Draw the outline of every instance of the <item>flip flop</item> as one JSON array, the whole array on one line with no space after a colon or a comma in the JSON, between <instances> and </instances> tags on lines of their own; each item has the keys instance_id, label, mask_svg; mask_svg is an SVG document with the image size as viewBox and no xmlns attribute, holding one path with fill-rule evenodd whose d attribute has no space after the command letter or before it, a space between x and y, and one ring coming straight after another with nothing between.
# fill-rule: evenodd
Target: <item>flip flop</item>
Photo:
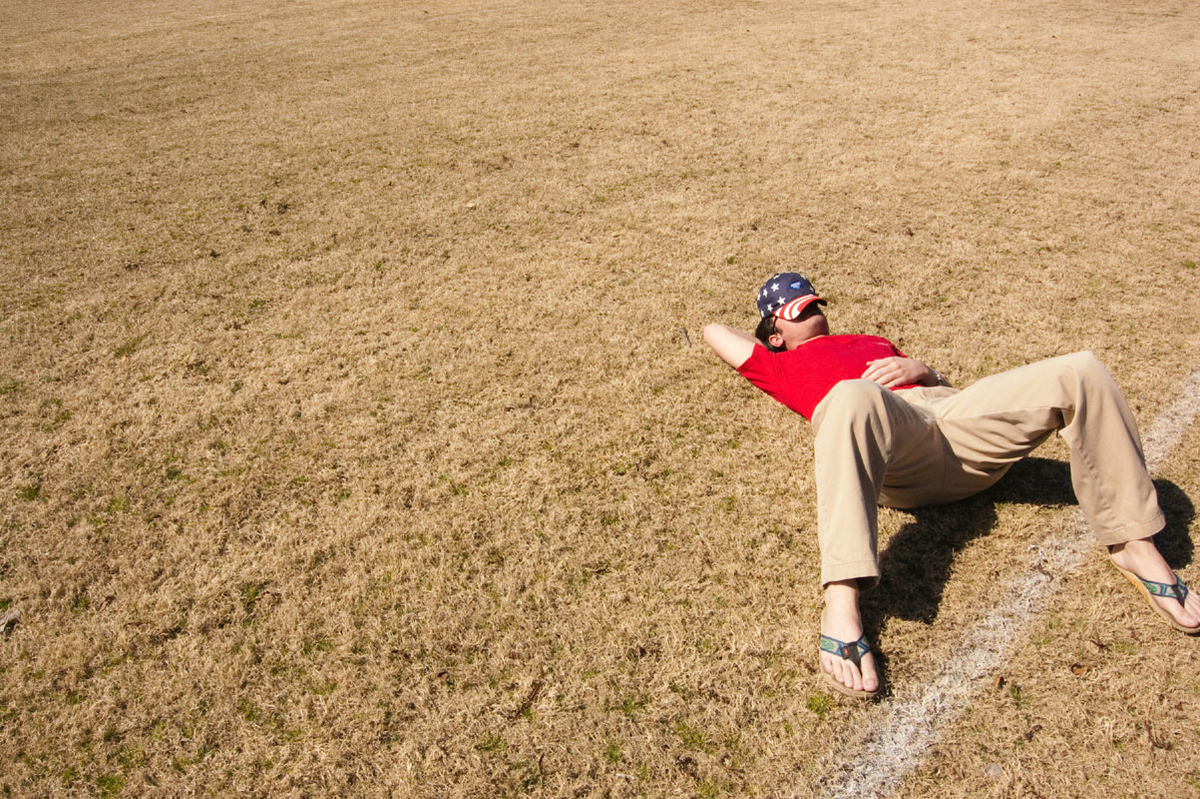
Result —
<instances>
[{"instance_id":1,"label":"flip flop","mask_svg":"<svg viewBox=\"0 0 1200 799\"><path fill-rule=\"evenodd\" d=\"M848 643L821 634L819 638L820 651L829 653L841 659L850 661L862 672L861 658L871 652L864 633L858 640ZM857 698L874 698L879 692L878 688L872 691L853 689L842 684L831 674L822 668L821 673L826 682L836 691L844 695Z\"/></svg>"},{"instance_id":2,"label":"flip flop","mask_svg":"<svg viewBox=\"0 0 1200 799\"><path fill-rule=\"evenodd\" d=\"M1161 616L1175 629L1184 633L1193 634L1200 632L1200 625L1192 627L1187 627L1176 621L1174 617L1155 600L1154 596L1159 596L1173 599L1183 605L1188 597L1189 589L1179 577L1172 572L1176 579L1175 584L1166 584L1142 579L1136 574L1112 563L1114 567L1134 585L1147 601L1152 609Z\"/></svg>"}]
</instances>

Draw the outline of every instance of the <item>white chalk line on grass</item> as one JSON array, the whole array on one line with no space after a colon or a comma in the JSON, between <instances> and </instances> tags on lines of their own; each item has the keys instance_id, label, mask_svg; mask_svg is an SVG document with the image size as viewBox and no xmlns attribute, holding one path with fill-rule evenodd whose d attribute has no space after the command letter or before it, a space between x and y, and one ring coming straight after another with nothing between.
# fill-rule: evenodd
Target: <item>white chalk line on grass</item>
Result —
<instances>
[{"instance_id":1,"label":"white chalk line on grass","mask_svg":"<svg viewBox=\"0 0 1200 799\"><path fill-rule=\"evenodd\" d=\"M838 755L845 763L819 786L824 797L882 798L893 794L937 739L942 729L955 721L966 708L981 679L999 668L1009 655L1022 627L1036 617L1057 591L1060 583L1050 577L1080 565L1085 548L1091 545L1090 533L1079 509L1074 510L1061 533L1050 537L1037 548L1034 567L1011 584L998 604L972 630L929 683L879 706L879 711L862 720L868 731L857 749ZM1143 437L1143 448L1148 469L1154 473L1177 446L1200 410L1200 368L1185 380L1176 401L1159 416Z\"/></svg>"}]
</instances>

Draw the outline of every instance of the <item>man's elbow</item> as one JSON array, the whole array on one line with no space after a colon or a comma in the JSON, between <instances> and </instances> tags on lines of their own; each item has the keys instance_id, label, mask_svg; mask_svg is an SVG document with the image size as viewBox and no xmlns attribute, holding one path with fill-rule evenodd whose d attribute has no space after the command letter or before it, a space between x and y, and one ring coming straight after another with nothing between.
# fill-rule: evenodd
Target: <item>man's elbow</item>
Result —
<instances>
[{"instance_id":1,"label":"man's elbow","mask_svg":"<svg viewBox=\"0 0 1200 799\"><path fill-rule=\"evenodd\" d=\"M715 343L723 330L723 326L716 323L711 323L702 328L702 337L705 343L711 348L717 348Z\"/></svg>"}]
</instances>

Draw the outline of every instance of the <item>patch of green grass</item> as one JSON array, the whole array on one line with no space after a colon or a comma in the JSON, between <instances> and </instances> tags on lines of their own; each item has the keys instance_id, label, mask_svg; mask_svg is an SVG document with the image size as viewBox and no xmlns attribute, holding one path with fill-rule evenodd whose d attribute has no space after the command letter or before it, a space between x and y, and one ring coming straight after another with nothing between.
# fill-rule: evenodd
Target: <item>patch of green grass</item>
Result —
<instances>
[{"instance_id":1,"label":"patch of green grass","mask_svg":"<svg viewBox=\"0 0 1200 799\"><path fill-rule=\"evenodd\" d=\"M252 613L256 602L266 585L265 581L258 582L248 582L242 583L239 587L239 592L244 610L247 614Z\"/></svg>"},{"instance_id":2,"label":"patch of green grass","mask_svg":"<svg viewBox=\"0 0 1200 799\"><path fill-rule=\"evenodd\" d=\"M1026 706L1029 702L1028 698L1023 693L1022 689L1019 684L1014 683L1009 686L1009 693L1015 707L1020 708Z\"/></svg>"},{"instance_id":3,"label":"patch of green grass","mask_svg":"<svg viewBox=\"0 0 1200 799\"><path fill-rule=\"evenodd\" d=\"M1113 652L1125 655L1133 655L1136 651L1136 647L1132 641L1121 639L1115 639L1110 646L1110 647Z\"/></svg>"},{"instance_id":4,"label":"patch of green grass","mask_svg":"<svg viewBox=\"0 0 1200 799\"><path fill-rule=\"evenodd\" d=\"M673 727L673 731L680 741L686 749L709 752L712 746L704 732L690 725L685 720L678 720Z\"/></svg>"},{"instance_id":5,"label":"patch of green grass","mask_svg":"<svg viewBox=\"0 0 1200 799\"><path fill-rule=\"evenodd\" d=\"M20 393L24 391L24 384L19 381L7 379L0 379L0 396Z\"/></svg>"},{"instance_id":6,"label":"patch of green grass","mask_svg":"<svg viewBox=\"0 0 1200 799\"><path fill-rule=\"evenodd\" d=\"M500 735L493 733L487 732L474 747L477 751L484 752L499 752L503 751L507 748L507 744Z\"/></svg>"},{"instance_id":7,"label":"patch of green grass","mask_svg":"<svg viewBox=\"0 0 1200 799\"><path fill-rule=\"evenodd\" d=\"M700 799L715 799L722 795L727 795L731 793L731 786L716 780L698 780L696 784L696 796Z\"/></svg>"},{"instance_id":8,"label":"patch of green grass","mask_svg":"<svg viewBox=\"0 0 1200 799\"><path fill-rule=\"evenodd\" d=\"M123 358L133 354L140 346L147 336L147 334L142 334L127 339L115 348L113 350L113 355L119 358Z\"/></svg>"},{"instance_id":9,"label":"patch of green grass","mask_svg":"<svg viewBox=\"0 0 1200 799\"><path fill-rule=\"evenodd\" d=\"M819 692L810 693L806 701L806 708L813 713L819 718L823 718L833 708L833 700L829 695Z\"/></svg>"},{"instance_id":10,"label":"patch of green grass","mask_svg":"<svg viewBox=\"0 0 1200 799\"><path fill-rule=\"evenodd\" d=\"M726 738L724 742L724 746L731 754L740 755L744 755L743 747L743 743L741 739L740 734L736 732Z\"/></svg>"},{"instance_id":11,"label":"patch of green grass","mask_svg":"<svg viewBox=\"0 0 1200 799\"><path fill-rule=\"evenodd\" d=\"M125 747L121 752L118 758L126 772L131 771L145 766L148 761L146 754L141 749L134 747Z\"/></svg>"},{"instance_id":12,"label":"patch of green grass","mask_svg":"<svg viewBox=\"0 0 1200 799\"><path fill-rule=\"evenodd\" d=\"M620 740L610 740L606 746L604 752L604 756L607 761L614 764L619 763L623 758Z\"/></svg>"},{"instance_id":13,"label":"patch of green grass","mask_svg":"<svg viewBox=\"0 0 1200 799\"><path fill-rule=\"evenodd\" d=\"M668 686L668 688L671 692L676 694L686 701L688 701L692 694L686 687L681 685L673 681Z\"/></svg>"},{"instance_id":14,"label":"patch of green grass","mask_svg":"<svg viewBox=\"0 0 1200 799\"><path fill-rule=\"evenodd\" d=\"M96 785L102 797L114 797L118 796L122 793L125 782L124 778L118 775L112 775L106 774L97 778Z\"/></svg>"},{"instance_id":15,"label":"patch of green grass","mask_svg":"<svg viewBox=\"0 0 1200 799\"><path fill-rule=\"evenodd\" d=\"M649 702L649 698L644 694L637 697L627 697L623 699L617 707L624 715L631 717L635 716L647 706Z\"/></svg>"},{"instance_id":16,"label":"patch of green grass","mask_svg":"<svg viewBox=\"0 0 1200 799\"><path fill-rule=\"evenodd\" d=\"M18 498L24 501L34 501L40 498L42 484L40 475L34 475L34 482L18 488L16 494Z\"/></svg>"},{"instance_id":17,"label":"patch of green grass","mask_svg":"<svg viewBox=\"0 0 1200 799\"><path fill-rule=\"evenodd\" d=\"M42 432L52 432L60 427L68 421L72 417L72 413L68 410L63 409L63 403L61 399L56 398L52 398L41 403L42 412L48 414L53 410L54 414L51 420L42 425Z\"/></svg>"},{"instance_id":18,"label":"patch of green grass","mask_svg":"<svg viewBox=\"0 0 1200 799\"><path fill-rule=\"evenodd\" d=\"M333 647L332 642L327 638L322 637L306 641L302 648L303 654L308 657L314 653L321 653L330 651Z\"/></svg>"},{"instance_id":19,"label":"patch of green grass","mask_svg":"<svg viewBox=\"0 0 1200 799\"><path fill-rule=\"evenodd\" d=\"M1188 269L1196 269L1196 261L1189 259L1182 261L1183 268Z\"/></svg>"}]
</instances>

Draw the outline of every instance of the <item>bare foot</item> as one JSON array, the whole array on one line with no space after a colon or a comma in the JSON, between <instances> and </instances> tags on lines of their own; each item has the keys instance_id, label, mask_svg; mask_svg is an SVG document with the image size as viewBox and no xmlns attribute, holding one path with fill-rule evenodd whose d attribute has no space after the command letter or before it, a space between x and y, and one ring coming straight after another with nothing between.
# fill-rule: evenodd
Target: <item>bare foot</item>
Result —
<instances>
[{"instance_id":1,"label":"bare foot","mask_svg":"<svg viewBox=\"0 0 1200 799\"><path fill-rule=\"evenodd\" d=\"M1151 537L1110 546L1110 557L1114 564L1123 569L1133 573L1142 579L1171 585L1176 582L1177 578L1155 546ZM1154 601L1183 627L1193 628L1200 625L1200 594L1190 591L1184 606L1170 596L1155 596Z\"/></svg>"},{"instance_id":2,"label":"bare foot","mask_svg":"<svg viewBox=\"0 0 1200 799\"><path fill-rule=\"evenodd\" d=\"M864 632L859 611L857 580L830 582L825 589L825 608L822 619L822 634L848 644L857 641ZM879 689L879 680L873 653L861 656L861 672L852 661L838 657L828 652L820 651L820 661L822 669L842 685L851 690L873 692Z\"/></svg>"}]
</instances>

